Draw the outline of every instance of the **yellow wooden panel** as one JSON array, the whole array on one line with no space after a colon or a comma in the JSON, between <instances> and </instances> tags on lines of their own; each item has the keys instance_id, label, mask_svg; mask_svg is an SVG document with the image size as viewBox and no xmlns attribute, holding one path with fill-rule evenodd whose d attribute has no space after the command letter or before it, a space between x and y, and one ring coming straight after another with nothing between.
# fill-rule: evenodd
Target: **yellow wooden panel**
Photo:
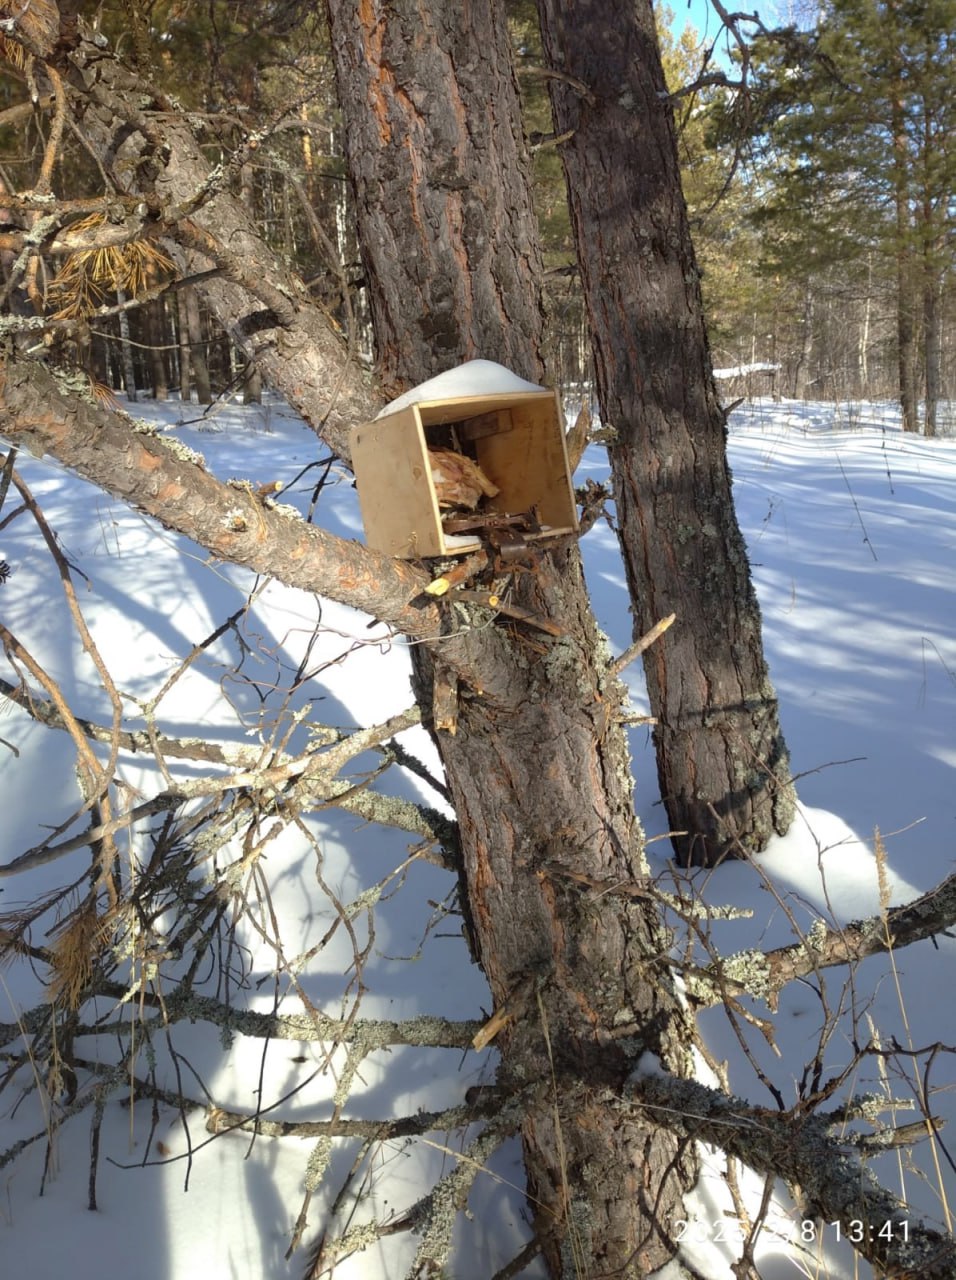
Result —
<instances>
[{"instance_id":1,"label":"yellow wooden panel","mask_svg":"<svg viewBox=\"0 0 956 1280\"><path fill-rule=\"evenodd\" d=\"M352 460L368 546L387 554L407 558L437 556L444 553L436 500L418 419L413 406L396 414L381 418L355 429L351 436Z\"/></svg>"},{"instance_id":2,"label":"yellow wooden panel","mask_svg":"<svg viewBox=\"0 0 956 1280\"><path fill-rule=\"evenodd\" d=\"M530 392L464 397L446 400L419 402L417 406L423 426L449 423L476 417L506 407L530 403L554 400L554 393L549 391Z\"/></svg>"},{"instance_id":3,"label":"yellow wooden panel","mask_svg":"<svg viewBox=\"0 0 956 1280\"><path fill-rule=\"evenodd\" d=\"M515 513L536 506L542 523L557 527L577 529L577 516L569 474L562 419L555 394L551 393L533 400L514 404L508 411L511 429L475 442L480 466L501 491L493 504L496 509Z\"/></svg>"}]
</instances>

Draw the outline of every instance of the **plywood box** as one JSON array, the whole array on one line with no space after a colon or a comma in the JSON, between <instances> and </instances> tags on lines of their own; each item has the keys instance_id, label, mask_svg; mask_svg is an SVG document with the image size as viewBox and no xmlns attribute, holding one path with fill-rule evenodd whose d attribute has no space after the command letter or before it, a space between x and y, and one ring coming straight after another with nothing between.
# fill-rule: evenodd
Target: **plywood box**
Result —
<instances>
[{"instance_id":1,"label":"plywood box","mask_svg":"<svg viewBox=\"0 0 956 1280\"><path fill-rule=\"evenodd\" d=\"M482 511L513 515L534 510L543 531L530 536L538 541L578 530L577 517L565 444L563 418L556 392L547 390L423 401L354 428L351 437L352 460L368 546L384 553L403 558L435 557L468 552L481 544L477 537L447 534L443 529L427 448L452 448L472 458L499 491L497 496L483 499Z\"/></svg>"}]
</instances>

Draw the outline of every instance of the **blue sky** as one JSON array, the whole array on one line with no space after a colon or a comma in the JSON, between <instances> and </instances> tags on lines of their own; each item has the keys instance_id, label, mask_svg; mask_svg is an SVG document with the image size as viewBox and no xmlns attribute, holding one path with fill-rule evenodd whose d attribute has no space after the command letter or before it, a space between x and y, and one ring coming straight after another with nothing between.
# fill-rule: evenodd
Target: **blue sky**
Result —
<instances>
[{"instance_id":1,"label":"blue sky","mask_svg":"<svg viewBox=\"0 0 956 1280\"><path fill-rule=\"evenodd\" d=\"M709 0L654 0L658 4L666 2L674 14L673 30L680 32L689 21L702 36L708 37L712 40L720 30L721 23ZM787 19L788 4L786 0L776 3L766 0L758 4L752 1L743 7L731 2L725 6L731 12L739 12L756 13L769 27Z\"/></svg>"}]
</instances>

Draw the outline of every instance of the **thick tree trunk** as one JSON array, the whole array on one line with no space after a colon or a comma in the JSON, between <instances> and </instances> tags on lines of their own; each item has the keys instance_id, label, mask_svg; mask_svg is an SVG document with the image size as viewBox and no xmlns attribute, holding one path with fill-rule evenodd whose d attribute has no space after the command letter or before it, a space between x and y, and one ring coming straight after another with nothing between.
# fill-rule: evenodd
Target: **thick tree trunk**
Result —
<instances>
[{"instance_id":1,"label":"thick tree trunk","mask_svg":"<svg viewBox=\"0 0 956 1280\"><path fill-rule=\"evenodd\" d=\"M427 33L422 30L422 5L331 3L337 67L358 98L340 96L347 119L346 149L357 196L363 260L375 275L370 300L380 378L387 393L395 393L469 358L493 358L535 380L542 376L539 345L543 322L540 284L542 269L533 210L526 198L528 178L507 30L493 21L487 0L472 7L466 18L457 6L429 5Z\"/></svg>"},{"instance_id":2,"label":"thick tree trunk","mask_svg":"<svg viewBox=\"0 0 956 1280\"><path fill-rule=\"evenodd\" d=\"M564 627L564 637L544 643L532 635L514 637L515 701L508 706L463 691L456 733L438 735L461 836L468 910L479 958L493 992L496 1009L524 986L525 998L499 1040L503 1083L542 1082L527 1109L522 1131L530 1206L551 1276L570 1279L580 1275L645 1276L674 1254L672 1226L681 1216L681 1197L697 1171L693 1149L618 1107L616 1101L643 1048L661 1057L677 1074L689 1074L690 1027L677 1003L669 971L654 961L669 948L649 903L614 896L615 887L638 885L647 878L642 833L634 817L628 756L619 716L624 692L609 672L583 584L576 546L541 558L520 596L521 603ZM429 689L418 689L425 717L429 714Z\"/></svg>"},{"instance_id":3,"label":"thick tree trunk","mask_svg":"<svg viewBox=\"0 0 956 1280\"><path fill-rule=\"evenodd\" d=\"M614 1102L641 1048L650 1048L679 1070L685 1069L686 1023L667 972L653 966L665 945L648 904L600 894L600 887L643 880L642 835L634 817L626 746L619 718L622 689L609 674L584 587L578 548L573 542L517 571L508 586L515 602L560 628L561 636L492 625L491 616L474 615L474 640L497 644L487 655L487 680L497 675L498 696L489 696L479 669L478 683L457 688L457 731L436 733L460 827L464 866L463 899L497 1009L518 991L524 998L500 1039L505 1083L539 1082L522 1130L532 1212L552 1275L644 1275L674 1253L670 1229L695 1161L665 1134L620 1114ZM504 11L495 2L473 5L465 23L458 9L434 6L423 41L421 5L411 0L372 4L335 0L328 7L372 312L387 384L398 390L473 356L492 357L529 379L541 377L540 262ZM441 645L415 649L415 685L427 721L435 689L448 684Z\"/></svg>"},{"instance_id":4,"label":"thick tree trunk","mask_svg":"<svg viewBox=\"0 0 956 1280\"><path fill-rule=\"evenodd\" d=\"M598 0L538 0L546 53L557 77L550 81L557 133L571 135L562 148L581 272L594 340L597 387L604 423L616 433L610 450L617 512L637 635L673 611L678 621L645 658L661 789L681 862L712 864L724 856L762 849L773 834L785 832L793 814L793 792L775 697L763 657L760 615L731 495L724 416L716 397L699 289L651 0L609 8Z\"/></svg>"}]
</instances>

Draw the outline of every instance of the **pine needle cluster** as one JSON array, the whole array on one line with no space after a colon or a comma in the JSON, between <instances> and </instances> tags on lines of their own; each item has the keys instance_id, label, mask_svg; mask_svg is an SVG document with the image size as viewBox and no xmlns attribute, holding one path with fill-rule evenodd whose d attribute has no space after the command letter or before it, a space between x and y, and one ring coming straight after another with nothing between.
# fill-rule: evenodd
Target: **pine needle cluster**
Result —
<instances>
[{"instance_id":1,"label":"pine needle cluster","mask_svg":"<svg viewBox=\"0 0 956 1280\"><path fill-rule=\"evenodd\" d=\"M51 299L57 307L56 318L77 318L92 314L98 307L107 303L111 294L121 292L130 297L140 297L159 277L174 272L174 264L153 241L140 238L117 244L76 251L69 255L51 282L49 291ZM105 215L96 213L71 226L71 234L94 233L106 223Z\"/></svg>"}]
</instances>

